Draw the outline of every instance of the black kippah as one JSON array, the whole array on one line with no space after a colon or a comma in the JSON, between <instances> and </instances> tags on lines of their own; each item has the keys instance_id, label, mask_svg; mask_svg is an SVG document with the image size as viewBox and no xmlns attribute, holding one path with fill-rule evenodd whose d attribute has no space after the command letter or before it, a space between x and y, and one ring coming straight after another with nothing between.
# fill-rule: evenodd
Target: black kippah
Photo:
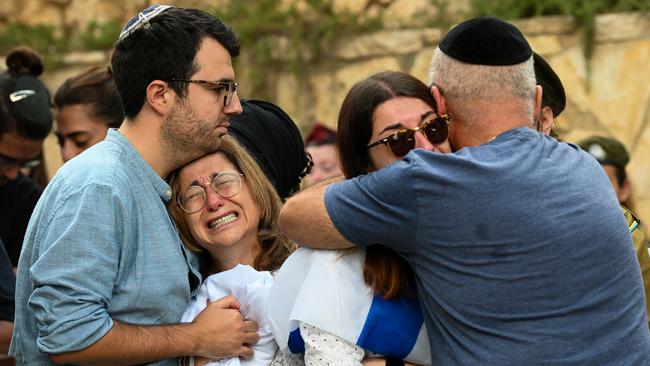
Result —
<instances>
[{"instance_id":1,"label":"black kippah","mask_svg":"<svg viewBox=\"0 0 650 366\"><path fill-rule=\"evenodd\" d=\"M304 149L304 144L299 129L289 116L280 108L273 103L257 100L241 100L243 110L241 114L231 117L229 132L249 153L256 161L276 189L279 196L284 199L299 189L299 185L309 160Z\"/></svg>"},{"instance_id":2,"label":"black kippah","mask_svg":"<svg viewBox=\"0 0 650 366\"><path fill-rule=\"evenodd\" d=\"M542 105L550 107L555 117L559 116L566 106L566 95L561 80L544 58L534 52L534 67L537 84L542 86L543 91L542 96Z\"/></svg>"},{"instance_id":3,"label":"black kippah","mask_svg":"<svg viewBox=\"0 0 650 366\"><path fill-rule=\"evenodd\" d=\"M525 61L531 57L532 49L520 31L511 24L493 17L477 17L464 22L451 29L443 39L439 45L440 50L449 56L461 62L480 65L501 66L514 65Z\"/></svg>"}]
</instances>

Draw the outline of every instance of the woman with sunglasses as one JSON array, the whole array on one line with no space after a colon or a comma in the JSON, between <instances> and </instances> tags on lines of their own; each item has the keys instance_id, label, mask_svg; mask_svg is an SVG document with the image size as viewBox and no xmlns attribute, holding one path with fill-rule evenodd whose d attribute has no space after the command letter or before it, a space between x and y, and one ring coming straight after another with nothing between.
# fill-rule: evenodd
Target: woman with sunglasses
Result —
<instances>
[{"instance_id":1,"label":"woman with sunglasses","mask_svg":"<svg viewBox=\"0 0 650 366\"><path fill-rule=\"evenodd\" d=\"M365 249L356 249L343 252L300 248L289 257L276 276L269 300L275 335L279 345L285 352L304 353L305 364L352 364L403 365L405 360L417 364L430 364L430 353L419 305L415 297L414 276L408 264L394 252L383 247L375 246ZM435 101L426 85L412 76L401 72L385 71L373 75L355 84L346 96L339 113L337 144L342 169L347 179L380 169L391 163L401 159L412 149L421 148L440 153L452 152L448 140L448 117L437 115Z\"/></svg>"}]
</instances>

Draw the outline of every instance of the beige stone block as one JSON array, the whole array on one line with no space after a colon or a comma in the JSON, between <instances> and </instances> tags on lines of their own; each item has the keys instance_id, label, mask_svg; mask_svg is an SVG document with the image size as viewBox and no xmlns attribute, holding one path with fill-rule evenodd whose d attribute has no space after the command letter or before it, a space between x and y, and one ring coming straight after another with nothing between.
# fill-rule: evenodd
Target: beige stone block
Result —
<instances>
[{"instance_id":1,"label":"beige stone block","mask_svg":"<svg viewBox=\"0 0 650 366\"><path fill-rule=\"evenodd\" d=\"M108 65L110 61L109 58L109 53L106 51L92 51L88 52L69 52L65 54L63 60L64 64L69 65L86 65L91 66L104 65Z\"/></svg>"},{"instance_id":2,"label":"beige stone block","mask_svg":"<svg viewBox=\"0 0 650 366\"><path fill-rule=\"evenodd\" d=\"M599 15L596 19L596 29L595 36L596 42L602 42L621 41L642 38L646 38L650 37L650 14L634 13L614 13Z\"/></svg>"},{"instance_id":3,"label":"beige stone block","mask_svg":"<svg viewBox=\"0 0 650 366\"><path fill-rule=\"evenodd\" d=\"M383 31L342 40L335 48L332 55L336 58L344 60L351 60L368 57L372 57L388 55L402 55L417 51L422 48L423 44L422 30L397 30L395 31Z\"/></svg>"},{"instance_id":4,"label":"beige stone block","mask_svg":"<svg viewBox=\"0 0 650 366\"><path fill-rule=\"evenodd\" d=\"M383 18L383 24L386 28L391 29L407 28L424 27L432 23L439 13L438 7L433 5L430 0L395 0L385 10Z\"/></svg>"},{"instance_id":5,"label":"beige stone block","mask_svg":"<svg viewBox=\"0 0 650 366\"><path fill-rule=\"evenodd\" d=\"M311 87L314 93L314 99L315 118L320 120L329 125L335 126L342 101L349 90L356 82L377 72L387 70L393 70L402 71L397 60L391 57L384 57L356 63L339 68L333 73L322 72L317 74L310 78Z\"/></svg>"},{"instance_id":6,"label":"beige stone block","mask_svg":"<svg viewBox=\"0 0 650 366\"><path fill-rule=\"evenodd\" d=\"M650 98L650 68L647 63L650 58L650 39L620 44L598 44L592 63L592 77L590 93L590 108L599 119L607 124L612 131L619 131L624 141L633 141L640 132L643 124L643 119L647 117L647 105Z\"/></svg>"},{"instance_id":7,"label":"beige stone block","mask_svg":"<svg viewBox=\"0 0 650 366\"><path fill-rule=\"evenodd\" d=\"M409 72L411 74L427 84L430 82L428 80L429 76L429 69L432 58L436 49L435 47L427 47L422 50L416 54L413 64Z\"/></svg>"},{"instance_id":8,"label":"beige stone block","mask_svg":"<svg viewBox=\"0 0 650 366\"><path fill-rule=\"evenodd\" d=\"M331 5L335 13L339 14L344 13L361 14L364 10L368 4L368 0L332 0Z\"/></svg>"},{"instance_id":9,"label":"beige stone block","mask_svg":"<svg viewBox=\"0 0 650 366\"><path fill-rule=\"evenodd\" d=\"M645 127L639 137L638 143L633 151L631 151L631 159L628 165L628 173L632 181L635 203L637 212L645 223L646 228L650 229L650 164L648 164L648 156L650 156L650 127ZM647 105L648 111L650 114L650 101ZM649 126L650 126L650 121L647 121Z\"/></svg>"},{"instance_id":10,"label":"beige stone block","mask_svg":"<svg viewBox=\"0 0 650 366\"><path fill-rule=\"evenodd\" d=\"M522 33L528 36L531 36L543 34L566 34L575 31L576 27L574 22L571 16L546 16L542 17L529 18L513 21L511 22L519 28Z\"/></svg>"},{"instance_id":11,"label":"beige stone block","mask_svg":"<svg viewBox=\"0 0 650 366\"><path fill-rule=\"evenodd\" d=\"M427 46L433 45L436 47L441 40L445 33L442 29L436 28L424 28L422 31L422 37L424 45Z\"/></svg>"},{"instance_id":12,"label":"beige stone block","mask_svg":"<svg viewBox=\"0 0 650 366\"><path fill-rule=\"evenodd\" d=\"M556 54L562 51L562 45L558 37L554 35L540 35L538 36L528 36L527 38L533 50L546 58L547 56Z\"/></svg>"},{"instance_id":13,"label":"beige stone block","mask_svg":"<svg viewBox=\"0 0 650 366\"><path fill-rule=\"evenodd\" d=\"M41 24L45 24L57 26L61 25L63 20L62 15L63 14L61 6L58 2L45 2L37 0L27 0L22 2L15 14L15 18L11 19L18 22L32 25Z\"/></svg>"},{"instance_id":14,"label":"beige stone block","mask_svg":"<svg viewBox=\"0 0 650 366\"><path fill-rule=\"evenodd\" d=\"M301 89L295 74L286 72L279 75L276 85L276 99L277 105L281 107L298 125L300 125L299 120L303 118L297 119L301 114L298 108L300 96L306 92Z\"/></svg>"}]
</instances>

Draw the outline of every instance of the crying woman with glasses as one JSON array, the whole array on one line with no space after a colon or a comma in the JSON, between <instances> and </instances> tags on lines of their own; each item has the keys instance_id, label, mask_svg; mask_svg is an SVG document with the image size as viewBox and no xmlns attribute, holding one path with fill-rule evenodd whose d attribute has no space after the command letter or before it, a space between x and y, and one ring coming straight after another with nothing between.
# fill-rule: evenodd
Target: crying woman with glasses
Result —
<instances>
[{"instance_id":1,"label":"crying woman with glasses","mask_svg":"<svg viewBox=\"0 0 650 366\"><path fill-rule=\"evenodd\" d=\"M276 340L284 352L303 354L305 364L378 365L431 364L429 344L419 304L415 294L415 282L413 273L406 261L388 248L372 246L366 249L354 249L340 251L300 248L287 259L277 274L269 299L269 307ZM340 111L337 130L337 147L344 175L348 179L380 169L393 162L400 160L412 149L419 148L441 153L451 153L448 141L448 117L437 113L436 104L427 86L412 76L401 72L385 71L373 75L355 84L345 98Z\"/></svg>"},{"instance_id":2,"label":"crying woman with glasses","mask_svg":"<svg viewBox=\"0 0 650 366\"><path fill-rule=\"evenodd\" d=\"M243 323L252 328L246 330L249 334L258 331L260 339L252 348L253 358L247 361L247 365L269 365L272 361L287 364L273 337L266 310L267 296L273 281L272 276L296 246L277 230L277 218L284 198L299 189L300 180L308 173L311 162L306 155L299 129L286 113L274 104L263 101L241 99L243 113L230 118L229 136L224 136L218 150L194 161L175 171L170 178L173 197L167 207L178 229L182 241L199 259L203 282L182 316L182 322L191 322L205 308L208 301L213 302L230 295L229 301L236 309L231 314L257 322L259 329L250 322ZM218 361L187 357L181 360L193 365L214 364L238 365L239 359L229 358Z\"/></svg>"}]
</instances>

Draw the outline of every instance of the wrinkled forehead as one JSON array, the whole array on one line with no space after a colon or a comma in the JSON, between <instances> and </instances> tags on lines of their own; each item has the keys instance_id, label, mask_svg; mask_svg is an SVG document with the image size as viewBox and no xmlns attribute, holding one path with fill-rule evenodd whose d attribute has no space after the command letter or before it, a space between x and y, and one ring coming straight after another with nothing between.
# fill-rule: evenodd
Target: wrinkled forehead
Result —
<instances>
[{"instance_id":1,"label":"wrinkled forehead","mask_svg":"<svg viewBox=\"0 0 650 366\"><path fill-rule=\"evenodd\" d=\"M223 152L216 152L198 159L184 166L179 173L180 187L187 187L195 181L202 183L209 183L217 174L226 170L240 171L236 167L227 157Z\"/></svg>"}]
</instances>

